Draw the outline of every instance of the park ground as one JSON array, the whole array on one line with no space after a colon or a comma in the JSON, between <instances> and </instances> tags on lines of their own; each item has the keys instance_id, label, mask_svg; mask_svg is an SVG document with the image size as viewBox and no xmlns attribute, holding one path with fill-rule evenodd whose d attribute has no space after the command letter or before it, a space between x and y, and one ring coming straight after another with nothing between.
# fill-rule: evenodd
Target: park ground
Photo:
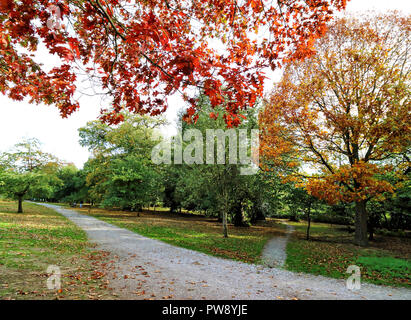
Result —
<instances>
[{"instance_id":1,"label":"park ground","mask_svg":"<svg viewBox=\"0 0 411 320\"><path fill-rule=\"evenodd\" d=\"M107 288L107 281L99 270L99 265L104 259L105 253L94 250L87 240L85 232L61 215L50 209L30 203L24 203L25 213L21 214L16 214L16 203L8 201L0 200L0 299L111 299L116 297ZM49 290L47 286L48 275L47 270L50 265L56 265L61 268L62 280L61 290Z\"/></svg>"},{"instance_id":2,"label":"park ground","mask_svg":"<svg viewBox=\"0 0 411 320\"><path fill-rule=\"evenodd\" d=\"M292 271L302 272L336 278L347 278L346 271L349 265L359 265L362 270L362 280L376 284L411 287L411 239L378 235L368 248L360 248L352 244L353 238L353 233L348 232L346 226L320 223L312 223L310 235L311 241L305 240L306 234L306 222L292 222L280 219L269 219L260 222L255 226L237 228L230 225L229 238L223 239L221 223L216 219L193 214L172 214L161 208L156 211L146 210L138 215L136 213L99 209L89 210L85 208L75 210L98 218L117 226L128 229L144 236L160 240L170 244L198 251L215 256L257 264L261 263L261 254L265 244L270 239L277 236L285 236L286 230L285 223L295 226L296 232L291 236L287 246L287 257L285 268Z\"/></svg>"},{"instance_id":3,"label":"park ground","mask_svg":"<svg viewBox=\"0 0 411 320\"><path fill-rule=\"evenodd\" d=\"M157 239L170 244L219 257L236 260L252 264L260 264L262 251L269 238L284 236L286 229L284 222L294 225L296 230L290 238L286 249L287 257L284 267L288 270L343 279L348 277L346 270L349 265L355 264L361 267L363 281L386 285L410 288L411 239L378 235L369 248L359 248L351 244L353 235L347 231L345 226L316 223L312 224L310 241L305 240L305 222L294 223L277 219L268 219L248 228L237 228L230 226L228 239L223 239L221 224L216 219L188 213L170 214L164 209L146 210L138 215L135 213L100 209L76 208L76 211L97 218L147 237ZM15 214L16 205L12 202L0 201L0 245L0 299L109 299L116 298L115 293L107 289L108 280L101 265L106 263L105 253L94 249L88 242L85 233L68 220L53 210L25 202L25 214ZM59 292L48 290L45 284L48 276L46 270L48 265L59 265L63 270L63 289Z\"/></svg>"}]
</instances>

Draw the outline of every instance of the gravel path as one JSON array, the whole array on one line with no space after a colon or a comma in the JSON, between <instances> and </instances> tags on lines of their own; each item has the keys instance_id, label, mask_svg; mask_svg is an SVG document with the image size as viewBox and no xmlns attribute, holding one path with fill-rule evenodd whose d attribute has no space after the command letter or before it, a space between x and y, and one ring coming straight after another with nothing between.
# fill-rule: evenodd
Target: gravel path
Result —
<instances>
[{"instance_id":1,"label":"gravel path","mask_svg":"<svg viewBox=\"0 0 411 320\"><path fill-rule=\"evenodd\" d=\"M395 288L363 284L360 290L354 292L347 289L344 280L339 280L304 274L299 274L276 268L270 268L214 257L201 253L177 247L155 240L144 237L132 232L112 225L92 217L80 214L54 205L42 204L47 207L54 209L71 220L80 227L85 230L91 242L97 243L97 248L111 253L110 257L113 268L109 274L110 285L117 293L120 298L127 299L257 299L411 299L411 290L403 288Z\"/></svg>"},{"instance_id":2,"label":"gravel path","mask_svg":"<svg viewBox=\"0 0 411 320\"><path fill-rule=\"evenodd\" d=\"M286 224L287 229L286 230L286 236L280 237L275 237L269 240L265 246L262 252L262 261L263 265L271 268L276 267L281 267L284 265L286 258L286 247L288 240L290 236L294 231L296 227Z\"/></svg>"}]
</instances>

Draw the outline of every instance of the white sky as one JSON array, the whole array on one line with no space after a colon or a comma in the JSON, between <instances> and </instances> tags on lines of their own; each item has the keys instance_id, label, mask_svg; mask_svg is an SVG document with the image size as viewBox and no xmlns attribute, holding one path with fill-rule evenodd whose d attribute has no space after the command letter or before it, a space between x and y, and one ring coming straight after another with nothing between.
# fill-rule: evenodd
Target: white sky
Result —
<instances>
[{"instance_id":1,"label":"white sky","mask_svg":"<svg viewBox=\"0 0 411 320\"><path fill-rule=\"evenodd\" d=\"M78 168L82 167L89 157L89 151L78 144L78 128L82 127L89 121L97 118L100 110L100 98L84 97L80 99L80 110L65 120L61 118L57 109L53 106L36 105L14 101L4 96L0 95L0 152L9 150L12 146L20 141L23 137L34 137L40 140L44 151L51 153L63 160L75 163ZM370 10L383 11L396 9L408 14L411 13L411 0L350 0L347 6L347 11L363 11ZM177 98L173 97L169 100L172 106L166 113L166 117L171 123L175 122L177 111L184 104ZM45 65L53 64L49 57L45 57ZM273 74L268 82L272 82L277 75ZM164 130L169 130L174 131L172 126Z\"/></svg>"}]
</instances>

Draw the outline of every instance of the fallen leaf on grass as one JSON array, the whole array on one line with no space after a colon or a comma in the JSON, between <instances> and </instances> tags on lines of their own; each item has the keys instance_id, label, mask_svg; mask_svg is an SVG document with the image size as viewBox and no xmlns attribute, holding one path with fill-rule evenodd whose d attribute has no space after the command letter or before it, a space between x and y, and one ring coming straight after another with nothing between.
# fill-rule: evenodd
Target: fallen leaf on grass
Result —
<instances>
[{"instance_id":1,"label":"fallen leaf on grass","mask_svg":"<svg viewBox=\"0 0 411 320\"><path fill-rule=\"evenodd\" d=\"M138 296L142 295L145 295L145 291L143 290L144 291L136 292L132 292L135 294L140 295Z\"/></svg>"}]
</instances>

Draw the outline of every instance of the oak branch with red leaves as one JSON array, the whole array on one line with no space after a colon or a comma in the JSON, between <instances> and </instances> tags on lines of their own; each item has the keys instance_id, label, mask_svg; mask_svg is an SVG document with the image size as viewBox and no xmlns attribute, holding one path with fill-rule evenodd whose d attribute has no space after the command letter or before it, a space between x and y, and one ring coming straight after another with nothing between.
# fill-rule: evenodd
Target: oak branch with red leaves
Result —
<instances>
[{"instance_id":1,"label":"oak branch with red leaves","mask_svg":"<svg viewBox=\"0 0 411 320\"><path fill-rule=\"evenodd\" d=\"M314 40L323 35L335 11L345 8L346 0L286 0L276 1L254 0L128 0L124 1L116 0L0 0L0 91L14 100L21 100L28 96L35 103L55 104L60 110L62 116L66 117L80 107L75 98L76 84L79 74L85 74L113 100L109 110L103 110L103 119L111 123L122 121L121 110L126 109L136 113L158 115L168 108L167 96L180 92L189 105L185 120L196 120L197 105L193 92L201 91L208 96L213 106L224 104L226 124L233 127L241 122L237 111L253 105L263 92L264 70L269 67L275 69L286 61L301 59L312 54ZM48 71L36 61L34 55L39 49L40 44L44 44L49 53L57 55L61 60L61 64Z\"/></svg>"},{"instance_id":2,"label":"oak branch with red leaves","mask_svg":"<svg viewBox=\"0 0 411 320\"><path fill-rule=\"evenodd\" d=\"M367 218L366 203L372 198L381 198L385 192L394 192L396 187L389 175L395 174L398 182L407 177L411 164L409 157L411 141L411 16L402 16L395 13L380 16L342 19L334 23L325 36L316 42L317 54L303 61L288 64L282 79L276 86L260 117L263 132L261 146L263 158L283 173L285 179L296 182L314 196L332 203L356 203L356 244L367 245Z\"/></svg>"}]
</instances>

